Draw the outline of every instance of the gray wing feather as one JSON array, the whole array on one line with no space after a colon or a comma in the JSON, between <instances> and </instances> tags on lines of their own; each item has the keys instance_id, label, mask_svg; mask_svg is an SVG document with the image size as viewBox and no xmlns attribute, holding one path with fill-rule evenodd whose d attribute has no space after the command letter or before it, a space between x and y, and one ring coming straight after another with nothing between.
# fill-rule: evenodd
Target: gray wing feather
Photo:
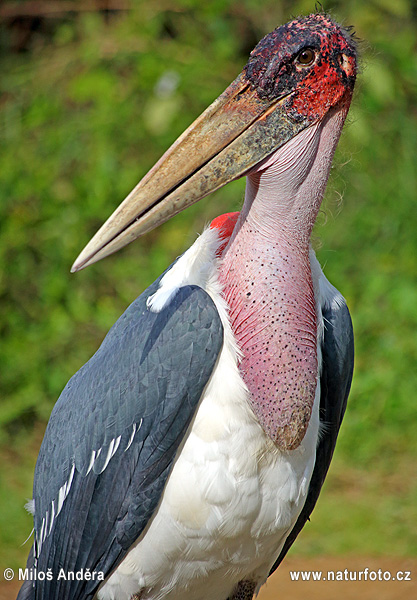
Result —
<instances>
[{"instance_id":1,"label":"gray wing feather","mask_svg":"<svg viewBox=\"0 0 417 600\"><path fill-rule=\"evenodd\" d=\"M322 345L322 370L320 379L321 387L320 410L320 422L324 425L317 449L315 464L305 504L279 555L270 572L274 572L284 558L308 519L316 503L329 468L337 437L344 414L352 380L354 359L354 343L352 323L348 308L344 300L340 296L340 301L327 303L321 308L324 321L324 337Z\"/></svg>"},{"instance_id":2,"label":"gray wing feather","mask_svg":"<svg viewBox=\"0 0 417 600\"><path fill-rule=\"evenodd\" d=\"M35 507L35 557L33 565L41 572L52 568L53 582L38 582L29 594L27 585L22 590L20 598L56 598L65 599L92 598L99 582L58 580L59 569L74 571L84 568L103 572L105 576L122 560L130 546L135 542L156 508L179 445L194 414L203 390L212 372L223 341L223 329L216 307L207 293L197 286L182 286L168 306L158 313L150 312L146 306L147 298L158 289L158 280L133 303L111 329L96 354L70 380L54 407L43 441L35 471L34 493Z\"/></svg>"}]
</instances>

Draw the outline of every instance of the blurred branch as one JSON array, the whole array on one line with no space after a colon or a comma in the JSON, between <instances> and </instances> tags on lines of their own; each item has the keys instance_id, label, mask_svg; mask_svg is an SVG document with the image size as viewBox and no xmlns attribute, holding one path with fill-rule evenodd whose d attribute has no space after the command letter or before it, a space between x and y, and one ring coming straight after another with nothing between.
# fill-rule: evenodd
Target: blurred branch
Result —
<instances>
[{"instance_id":1,"label":"blurred branch","mask_svg":"<svg viewBox=\"0 0 417 600\"><path fill-rule=\"evenodd\" d=\"M84 2L66 1L50 1L35 0L18 3L14 2L7 2L0 7L0 19L9 20L24 17L58 18L72 13L103 11L125 11L130 10L131 4L129 0L85 0Z\"/></svg>"}]
</instances>

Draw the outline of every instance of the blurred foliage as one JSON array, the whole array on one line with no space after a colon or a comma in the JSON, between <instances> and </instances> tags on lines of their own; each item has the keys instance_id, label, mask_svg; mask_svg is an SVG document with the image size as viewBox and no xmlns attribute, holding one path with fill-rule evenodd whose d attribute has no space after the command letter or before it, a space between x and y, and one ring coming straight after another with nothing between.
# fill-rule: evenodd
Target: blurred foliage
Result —
<instances>
[{"instance_id":1,"label":"blurred foliage","mask_svg":"<svg viewBox=\"0 0 417 600\"><path fill-rule=\"evenodd\" d=\"M54 403L69 377L90 357L113 322L131 301L195 238L195 234L216 214L240 208L245 182L235 182L116 255L74 276L68 273L74 258L98 227L177 136L236 77L259 38L294 15L311 12L311 1L245 0L139 0L128 14L105 22L99 14L89 13L59 22L49 38L35 36L29 53L0 55L0 331L0 433L2 469L0 473L0 560L21 562L28 547L19 548L31 526L21 507L31 493L32 472L43 429ZM358 2L326 1L325 6L342 24L355 24L362 59L357 91L336 159L326 199L315 234L320 259L330 280L344 293L351 309L356 335L356 369L349 407L337 450L333 476L313 518L321 528L307 530L304 551L408 554L417 552L415 532L407 524L416 522L417 484L411 477L417 460L416 411L412 398L417 386L417 212L415 208L417 140L417 94L416 9L412 0ZM2 28L0 38L4 42L9 34ZM349 536L334 535L348 529Z\"/></svg>"}]
</instances>

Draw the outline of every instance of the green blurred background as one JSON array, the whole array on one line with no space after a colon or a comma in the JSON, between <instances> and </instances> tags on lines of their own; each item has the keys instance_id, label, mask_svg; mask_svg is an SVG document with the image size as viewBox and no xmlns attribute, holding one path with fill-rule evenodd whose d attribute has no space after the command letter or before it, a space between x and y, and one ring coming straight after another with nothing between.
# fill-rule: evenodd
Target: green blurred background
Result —
<instances>
[{"instance_id":1,"label":"green blurred background","mask_svg":"<svg viewBox=\"0 0 417 600\"><path fill-rule=\"evenodd\" d=\"M189 244L208 221L221 212L240 208L245 182L235 182L118 254L74 276L68 273L72 262L93 233L167 147L242 69L252 48L263 35L294 16L314 11L314 2L278 0L158 0L97 2L3 2L0 8L0 459L0 565L22 566L30 544L22 545L33 525L23 506L31 494L34 464L48 416L67 379L93 354L107 330L133 299ZM417 340L417 210L416 206L417 72L417 6L412 0L326 1L323 7L345 25L353 24L360 39L361 67L355 97L337 155L322 211L315 232L315 245L327 276L346 296L352 315L356 337L356 368L349 405L330 474L317 509L294 547L294 553L409 556L417 555L417 444L416 440Z\"/></svg>"}]
</instances>

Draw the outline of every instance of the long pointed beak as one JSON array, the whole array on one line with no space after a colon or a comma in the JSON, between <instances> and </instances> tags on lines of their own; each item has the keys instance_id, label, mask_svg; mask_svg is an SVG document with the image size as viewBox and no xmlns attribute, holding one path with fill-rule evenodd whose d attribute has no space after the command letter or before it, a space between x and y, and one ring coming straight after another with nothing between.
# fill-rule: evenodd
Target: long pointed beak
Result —
<instances>
[{"instance_id":1,"label":"long pointed beak","mask_svg":"<svg viewBox=\"0 0 417 600\"><path fill-rule=\"evenodd\" d=\"M200 199L242 175L309 125L308 119L296 122L290 119L285 109L285 102L289 94L273 100L262 98L250 86L243 72L177 140L132 191L99 230L77 258L71 270L77 271L115 252L140 236L153 229Z\"/></svg>"}]
</instances>

